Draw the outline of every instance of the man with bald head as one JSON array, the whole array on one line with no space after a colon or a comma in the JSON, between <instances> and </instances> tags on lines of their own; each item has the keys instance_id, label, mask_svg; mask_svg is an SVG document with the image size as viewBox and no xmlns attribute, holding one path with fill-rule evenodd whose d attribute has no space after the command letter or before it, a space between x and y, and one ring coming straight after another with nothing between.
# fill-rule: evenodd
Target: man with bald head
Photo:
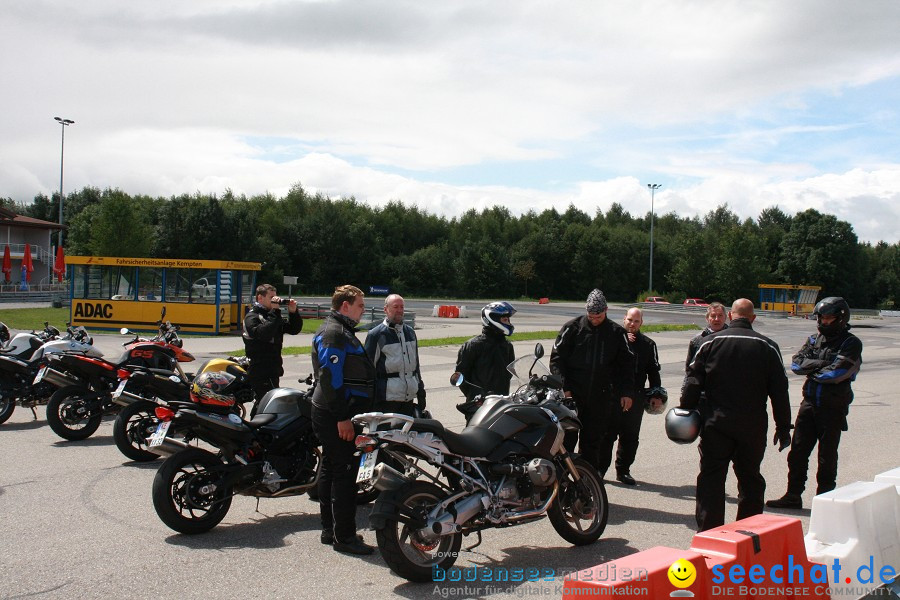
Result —
<instances>
[{"instance_id":1,"label":"man with bald head","mask_svg":"<svg viewBox=\"0 0 900 600\"><path fill-rule=\"evenodd\" d=\"M623 320L628 346L634 355L634 387L632 397L634 401L628 409L620 411L616 410L612 411L608 430L601 445L599 470L604 476L612 461L612 448L618 439L618 443L615 457L616 479L625 485L636 486L636 481L630 472L630 467L634 463L638 446L642 418L646 404L650 403L661 411L661 406L664 401L659 394L661 390L660 366L655 342L640 331L643 321L643 315L640 308L634 307L628 310ZM653 392L657 395L648 397L643 389L649 378L649 392Z\"/></svg>"},{"instance_id":2,"label":"man with bald head","mask_svg":"<svg viewBox=\"0 0 900 600\"><path fill-rule=\"evenodd\" d=\"M696 516L699 532L723 525L725 521L725 485L729 464L733 464L739 487L737 520L763 513L765 481L759 471L765 450L768 426L767 399L771 400L776 429L774 442L782 450L790 445L791 419L787 379L779 347L774 341L753 330L754 308L750 300L743 298L735 301L729 311L730 327L706 336L689 365L680 403L682 408L700 408L703 426L700 436L700 472L697 479ZM705 392L705 401L700 405L701 392Z\"/></svg>"}]
</instances>

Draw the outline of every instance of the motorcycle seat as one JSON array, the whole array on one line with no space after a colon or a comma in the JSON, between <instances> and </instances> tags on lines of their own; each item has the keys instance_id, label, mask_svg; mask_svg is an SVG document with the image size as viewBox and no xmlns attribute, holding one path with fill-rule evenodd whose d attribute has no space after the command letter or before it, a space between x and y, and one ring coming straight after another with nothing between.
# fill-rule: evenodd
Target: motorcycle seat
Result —
<instances>
[{"instance_id":1,"label":"motorcycle seat","mask_svg":"<svg viewBox=\"0 0 900 600\"><path fill-rule=\"evenodd\" d=\"M276 420L278 415L270 413L257 414L252 420L246 422L251 428L257 429L273 422Z\"/></svg>"},{"instance_id":2,"label":"motorcycle seat","mask_svg":"<svg viewBox=\"0 0 900 600\"><path fill-rule=\"evenodd\" d=\"M415 419L410 430L418 432L429 432L435 434L444 441L451 452L465 456L476 457L484 457L502 441L502 436L487 429L476 427L468 427L460 433L445 429L440 421L433 419Z\"/></svg>"}]
</instances>

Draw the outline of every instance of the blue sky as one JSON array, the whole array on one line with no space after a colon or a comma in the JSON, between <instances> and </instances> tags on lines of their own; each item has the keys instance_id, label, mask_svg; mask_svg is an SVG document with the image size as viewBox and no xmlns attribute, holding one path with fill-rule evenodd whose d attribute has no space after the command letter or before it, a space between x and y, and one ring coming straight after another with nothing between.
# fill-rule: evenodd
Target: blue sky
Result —
<instances>
[{"instance_id":1,"label":"blue sky","mask_svg":"<svg viewBox=\"0 0 900 600\"><path fill-rule=\"evenodd\" d=\"M695 217L726 203L742 217L754 217L771 205L792 214L811 207L850 222L861 240L900 242L900 44L895 40L900 4L894 0L719 1L665 0L551 2L523 0L435 2L416 0L201 0L147 4L84 0L75 7L60 0L12 0L0 15L0 66L8 84L0 100L0 196L23 200L59 190L59 130L54 115L77 121L66 132L65 189L118 187L129 193L167 196L185 193L283 194L294 184L334 197L351 196L378 207L396 199L448 217L500 204L516 213L575 205L591 214L618 202L635 215L649 211L648 183L660 183L655 210Z\"/></svg>"}]
</instances>

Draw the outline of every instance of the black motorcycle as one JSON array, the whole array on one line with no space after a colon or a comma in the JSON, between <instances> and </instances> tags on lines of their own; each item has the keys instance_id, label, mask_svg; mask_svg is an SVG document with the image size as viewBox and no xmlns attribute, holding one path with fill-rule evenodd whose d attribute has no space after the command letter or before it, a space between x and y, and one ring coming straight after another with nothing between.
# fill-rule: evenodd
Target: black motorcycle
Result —
<instances>
[{"instance_id":1,"label":"black motorcycle","mask_svg":"<svg viewBox=\"0 0 900 600\"><path fill-rule=\"evenodd\" d=\"M354 417L354 422L366 426L366 432L355 439L362 454L358 480L372 480L380 493L370 517L380 551L393 572L412 581L431 582L433 566L449 569L457 559L463 536L475 533L481 543L481 530L518 525L547 517L558 534L573 545L591 544L603 534L609 514L605 487L595 468L582 459L569 454L563 444L566 431L578 431L581 426L570 400L563 393L561 381L538 362L543 355L543 347L537 343L534 355L515 361L507 368L522 385L509 396L488 395L460 434L446 429L439 421L394 414L370 413ZM378 455L387 454L392 462L377 465Z\"/></svg>"},{"instance_id":2,"label":"black motorcycle","mask_svg":"<svg viewBox=\"0 0 900 600\"><path fill-rule=\"evenodd\" d=\"M152 493L153 504L160 519L173 530L187 534L201 533L212 529L226 516L234 495L274 498L302 495L318 486L321 464L319 442L313 431L311 416L312 388L303 391L286 388L277 388L268 392L259 403L256 416L248 422L223 407L198 403L178 403L157 407L156 414L161 423L148 441L148 449L166 457L154 479ZM189 445L192 440L202 441L216 449L215 453ZM357 502L370 501L358 494ZM169 431L178 432L173 437Z\"/></svg>"}]
</instances>

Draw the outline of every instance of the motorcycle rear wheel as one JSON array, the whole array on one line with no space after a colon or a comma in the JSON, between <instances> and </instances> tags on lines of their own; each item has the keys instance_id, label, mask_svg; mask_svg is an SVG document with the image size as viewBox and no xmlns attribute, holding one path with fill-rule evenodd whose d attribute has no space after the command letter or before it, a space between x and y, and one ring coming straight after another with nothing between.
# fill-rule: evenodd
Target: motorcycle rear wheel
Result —
<instances>
[{"instance_id":1,"label":"motorcycle rear wheel","mask_svg":"<svg viewBox=\"0 0 900 600\"><path fill-rule=\"evenodd\" d=\"M139 462L147 462L155 460L160 456L148 450L146 438L152 435L159 423L154 411L158 405L149 401L137 401L121 409L113 424L113 435L116 446L127 458Z\"/></svg>"},{"instance_id":2,"label":"motorcycle rear wheel","mask_svg":"<svg viewBox=\"0 0 900 600\"><path fill-rule=\"evenodd\" d=\"M574 463L581 479L581 484L574 482L571 474L565 471L559 485L559 494L548 510L548 517L556 532L565 540L575 545L585 545L595 542L602 534L608 521L608 500L603 482L595 468L582 458L575 458Z\"/></svg>"},{"instance_id":3,"label":"motorcycle rear wheel","mask_svg":"<svg viewBox=\"0 0 900 600\"><path fill-rule=\"evenodd\" d=\"M16 406L15 398L10 390L0 390L0 424L6 422L12 415Z\"/></svg>"},{"instance_id":4,"label":"motorcycle rear wheel","mask_svg":"<svg viewBox=\"0 0 900 600\"><path fill-rule=\"evenodd\" d=\"M86 400L84 396L93 395L91 391L81 386L66 386L55 391L47 404L46 415L47 421L51 429L59 436L70 441L83 440L93 435L99 427L102 420L102 411L92 407L100 401Z\"/></svg>"},{"instance_id":5,"label":"motorcycle rear wheel","mask_svg":"<svg viewBox=\"0 0 900 600\"><path fill-rule=\"evenodd\" d=\"M230 488L220 489L210 492L203 488L219 479L219 475L209 470L222 464L219 458L209 452L195 448L188 448L169 457L163 462L154 478L152 489L152 498L154 507L161 520L171 529L184 534L196 534L208 531L220 523L226 515L232 502L232 492Z\"/></svg>"},{"instance_id":6,"label":"motorcycle rear wheel","mask_svg":"<svg viewBox=\"0 0 900 600\"><path fill-rule=\"evenodd\" d=\"M446 571L456 562L462 542L462 533L456 533L442 536L433 541L422 536L420 532L401 522L388 518L385 522L385 526L376 530L377 544L384 560L395 573L413 582L432 582L432 569L435 564ZM432 483L423 481L416 481L392 494L391 501L410 508L423 517L447 496L446 492Z\"/></svg>"}]
</instances>

